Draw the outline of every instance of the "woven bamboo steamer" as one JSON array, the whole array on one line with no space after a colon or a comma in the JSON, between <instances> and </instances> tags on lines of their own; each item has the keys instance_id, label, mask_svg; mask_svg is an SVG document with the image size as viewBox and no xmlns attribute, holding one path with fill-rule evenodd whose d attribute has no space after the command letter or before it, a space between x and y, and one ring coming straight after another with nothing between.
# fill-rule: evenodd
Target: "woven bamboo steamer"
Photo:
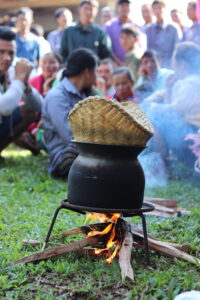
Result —
<instances>
[{"instance_id":1,"label":"woven bamboo steamer","mask_svg":"<svg viewBox=\"0 0 200 300\"><path fill-rule=\"evenodd\" d=\"M71 111L69 115L69 121L72 129L73 135L76 141L120 145L134 145L145 146L147 141L153 134L153 128L151 124L148 120L144 112L140 109L138 105L131 102L120 103L115 100L108 99L97 96L91 96L79 102Z\"/></svg>"}]
</instances>

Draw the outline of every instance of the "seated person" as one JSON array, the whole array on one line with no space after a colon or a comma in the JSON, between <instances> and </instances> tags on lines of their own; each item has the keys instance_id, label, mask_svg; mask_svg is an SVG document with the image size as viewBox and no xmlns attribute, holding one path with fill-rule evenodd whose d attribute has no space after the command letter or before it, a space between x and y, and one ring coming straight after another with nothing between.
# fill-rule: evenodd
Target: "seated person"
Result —
<instances>
[{"instance_id":1,"label":"seated person","mask_svg":"<svg viewBox=\"0 0 200 300\"><path fill-rule=\"evenodd\" d=\"M34 87L42 96L45 96L47 92L52 86L55 81L57 72L59 71L62 61L62 59L59 54L55 53L46 53L41 60L41 66L42 74L36 76L30 79L29 80L30 85ZM30 147L34 149L33 154L38 155L41 148L46 151L45 142L43 136L42 122L39 114L36 122L32 123L28 128L28 130L21 135L17 140L17 145L26 149L30 149Z\"/></svg>"},{"instance_id":2,"label":"seated person","mask_svg":"<svg viewBox=\"0 0 200 300\"><path fill-rule=\"evenodd\" d=\"M31 88L28 84L28 79L32 68L30 63L25 59L19 59L16 65L14 79L10 84L8 70L14 60L16 52L16 48L15 33L7 27L0 27L0 152L18 137L36 117L35 111L40 111L41 107L41 97L37 91ZM20 106L19 104L19 100L23 100Z\"/></svg>"},{"instance_id":3,"label":"seated person","mask_svg":"<svg viewBox=\"0 0 200 300\"><path fill-rule=\"evenodd\" d=\"M91 89L96 80L97 57L91 50L84 48L78 48L71 53L68 59L67 68L63 74L63 79L52 89L48 93L42 104L43 105L42 112L42 117L45 134L45 140L50 159L48 171L52 176L60 178L67 178L69 170L74 160L78 154L78 150L71 141L73 138L71 129L68 120L69 113L76 103L88 96L93 94Z\"/></svg>"},{"instance_id":4,"label":"seated person","mask_svg":"<svg viewBox=\"0 0 200 300\"><path fill-rule=\"evenodd\" d=\"M147 115L155 127L161 134L164 139L166 149L168 154L172 155L174 158L190 165L191 163L191 157L187 142L184 139L188 133L195 133L200 126L200 97L199 93L200 87L200 47L191 42L184 42L177 45L173 55L175 76L179 79L173 82L172 83L171 87L167 87L171 89L171 93L166 93L170 99L167 99L167 103L159 104L160 103L147 107L141 103L141 107L146 111ZM158 144L156 140L157 136L154 136L154 142Z\"/></svg>"},{"instance_id":5,"label":"seated person","mask_svg":"<svg viewBox=\"0 0 200 300\"><path fill-rule=\"evenodd\" d=\"M42 74L36 76L30 79L29 82L34 88L36 88L41 95L45 96L48 91L51 87L53 83L56 78L56 75L60 68L62 63L62 59L60 55L52 52L53 53L49 53L45 54L41 60L41 66Z\"/></svg>"},{"instance_id":6,"label":"seated person","mask_svg":"<svg viewBox=\"0 0 200 300\"><path fill-rule=\"evenodd\" d=\"M104 96L106 92L106 83L103 77L99 76L97 76L95 84L95 87L98 95L100 96Z\"/></svg>"},{"instance_id":7,"label":"seated person","mask_svg":"<svg viewBox=\"0 0 200 300\"><path fill-rule=\"evenodd\" d=\"M138 70L140 62L141 57L143 53L141 49L138 45L139 31L136 27L127 24L122 27L120 34L120 43L122 47L125 51L126 52L125 59L125 65L133 71L134 78L137 78Z\"/></svg>"},{"instance_id":8,"label":"seated person","mask_svg":"<svg viewBox=\"0 0 200 300\"><path fill-rule=\"evenodd\" d=\"M141 58L139 70L140 75L134 87L135 93L137 97L141 101L148 97L156 91L160 91L165 89L165 86L167 78L174 73L173 71L165 68L160 68L159 62L155 51L146 51Z\"/></svg>"},{"instance_id":9,"label":"seated person","mask_svg":"<svg viewBox=\"0 0 200 300\"><path fill-rule=\"evenodd\" d=\"M104 94L105 96L109 96L113 94L114 93L114 89L112 85L112 73L114 68L114 64L112 60L108 58L106 59L101 60L98 66L97 72L98 76L103 78L105 82L105 89Z\"/></svg>"},{"instance_id":10,"label":"seated person","mask_svg":"<svg viewBox=\"0 0 200 300\"><path fill-rule=\"evenodd\" d=\"M117 67L112 73L112 80L113 86L115 90L115 94L113 94L113 96L108 97L111 98L115 98L117 101L122 102L131 101L136 103L137 101L134 95L133 88L134 82L134 78L132 73L130 69L126 67Z\"/></svg>"}]
</instances>

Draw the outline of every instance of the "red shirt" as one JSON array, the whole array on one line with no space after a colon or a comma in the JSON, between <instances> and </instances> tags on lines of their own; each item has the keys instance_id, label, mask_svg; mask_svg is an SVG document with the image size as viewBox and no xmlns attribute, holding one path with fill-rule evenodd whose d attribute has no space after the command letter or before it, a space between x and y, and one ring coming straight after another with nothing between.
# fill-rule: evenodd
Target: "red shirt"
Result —
<instances>
[{"instance_id":1,"label":"red shirt","mask_svg":"<svg viewBox=\"0 0 200 300\"><path fill-rule=\"evenodd\" d=\"M39 75L30 79L29 80L30 85L34 87L40 94L44 96L43 94L43 90L44 80L45 82L44 77L42 73L41 75Z\"/></svg>"},{"instance_id":2,"label":"red shirt","mask_svg":"<svg viewBox=\"0 0 200 300\"><path fill-rule=\"evenodd\" d=\"M117 93L106 97L106 98L113 99L113 98L119 102L126 102L130 101L134 103L138 103L137 99L136 99L133 91L131 89L131 91L127 99L123 100L120 100L120 99Z\"/></svg>"}]
</instances>

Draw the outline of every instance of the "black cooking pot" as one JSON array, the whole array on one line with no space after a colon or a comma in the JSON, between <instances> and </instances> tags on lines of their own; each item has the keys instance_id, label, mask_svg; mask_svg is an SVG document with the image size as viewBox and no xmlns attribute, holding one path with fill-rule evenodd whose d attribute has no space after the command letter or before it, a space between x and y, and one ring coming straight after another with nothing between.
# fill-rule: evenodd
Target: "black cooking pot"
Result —
<instances>
[{"instance_id":1,"label":"black cooking pot","mask_svg":"<svg viewBox=\"0 0 200 300\"><path fill-rule=\"evenodd\" d=\"M74 142L79 149L80 153L72 165L68 177L68 200L70 204L80 207L86 210L89 208L108 209L114 209L118 210L129 209L137 209L142 207L143 201L145 181L143 170L137 158L138 154L143 151L144 147L132 146L111 145L90 143Z\"/></svg>"}]
</instances>

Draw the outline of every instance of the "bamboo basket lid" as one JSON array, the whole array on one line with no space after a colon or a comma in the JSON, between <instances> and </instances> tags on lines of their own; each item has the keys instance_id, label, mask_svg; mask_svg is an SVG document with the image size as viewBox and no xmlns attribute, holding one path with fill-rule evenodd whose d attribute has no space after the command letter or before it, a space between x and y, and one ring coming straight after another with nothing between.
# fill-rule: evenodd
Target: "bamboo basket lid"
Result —
<instances>
[{"instance_id":1,"label":"bamboo basket lid","mask_svg":"<svg viewBox=\"0 0 200 300\"><path fill-rule=\"evenodd\" d=\"M68 118L72 129L73 135L76 141L120 145L132 145L145 146L148 139L152 136L154 131L152 125L138 105L131 102L118 103L118 101L96 96L91 96L79 102L75 106L71 111Z\"/></svg>"}]
</instances>

